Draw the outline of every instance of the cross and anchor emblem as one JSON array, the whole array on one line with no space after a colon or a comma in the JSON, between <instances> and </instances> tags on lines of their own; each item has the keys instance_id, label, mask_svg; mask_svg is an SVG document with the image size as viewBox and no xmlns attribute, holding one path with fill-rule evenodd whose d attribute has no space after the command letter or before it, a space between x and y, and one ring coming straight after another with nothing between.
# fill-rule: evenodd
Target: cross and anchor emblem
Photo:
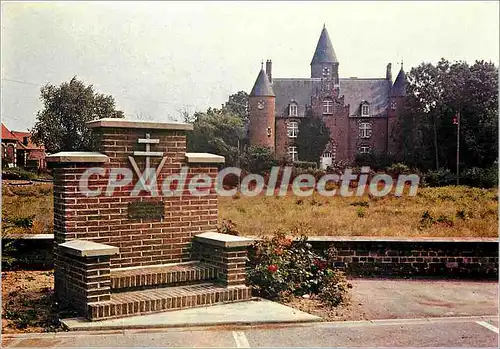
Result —
<instances>
[{"instance_id":1,"label":"cross and anchor emblem","mask_svg":"<svg viewBox=\"0 0 500 349\"><path fill-rule=\"evenodd\" d=\"M163 156L163 152L159 152L151 151L151 144L159 144L159 139L151 139L150 133L146 133L145 138L139 138L138 141L139 144L145 144L145 151L134 151L132 156L128 156L130 162L142 185L146 186L144 175L151 180L151 171L155 169L150 167L151 157L163 157L157 168L154 172L154 177L152 178L157 178L159 174L167 159L168 158ZM133 156L141 156L145 157L145 168L143 172L141 172Z\"/></svg>"}]
</instances>

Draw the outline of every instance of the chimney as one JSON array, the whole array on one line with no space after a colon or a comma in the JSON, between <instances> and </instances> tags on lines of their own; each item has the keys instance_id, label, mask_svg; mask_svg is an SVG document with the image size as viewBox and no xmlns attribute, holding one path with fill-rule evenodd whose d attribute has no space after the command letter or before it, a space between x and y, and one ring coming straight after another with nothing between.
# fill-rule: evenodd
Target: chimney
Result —
<instances>
[{"instance_id":1,"label":"chimney","mask_svg":"<svg viewBox=\"0 0 500 349\"><path fill-rule=\"evenodd\" d=\"M266 74L268 77L269 82L272 83L272 62L269 58L266 62Z\"/></svg>"},{"instance_id":2,"label":"chimney","mask_svg":"<svg viewBox=\"0 0 500 349\"><path fill-rule=\"evenodd\" d=\"M386 73L386 80L388 80L392 85L392 72L391 70L392 64L390 63L387 64Z\"/></svg>"}]
</instances>

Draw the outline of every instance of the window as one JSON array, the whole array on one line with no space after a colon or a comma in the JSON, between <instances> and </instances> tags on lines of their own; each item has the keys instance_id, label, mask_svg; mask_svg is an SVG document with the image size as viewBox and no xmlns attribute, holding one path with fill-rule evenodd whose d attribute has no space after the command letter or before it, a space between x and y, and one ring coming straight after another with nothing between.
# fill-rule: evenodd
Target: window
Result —
<instances>
[{"instance_id":1,"label":"window","mask_svg":"<svg viewBox=\"0 0 500 349\"><path fill-rule=\"evenodd\" d=\"M364 103L361 107L361 116L369 116L369 105L365 104Z\"/></svg>"},{"instance_id":2,"label":"window","mask_svg":"<svg viewBox=\"0 0 500 349\"><path fill-rule=\"evenodd\" d=\"M359 137L362 138L370 138L372 132L371 125L370 123L361 123L359 127Z\"/></svg>"},{"instance_id":3,"label":"window","mask_svg":"<svg viewBox=\"0 0 500 349\"><path fill-rule=\"evenodd\" d=\"M295 146L289 146L288 148L288 152L290 160L293 162L297 161L298 160L298 156L297 147Z\"/></svg>"},{"instance_id":4,"label":"window","mask_svg":"<svg viewBox=\"0 0 500 349\"><path fill-rule=\"evenodd\" d=\"M333 112L333 101L330 99L325 99L323 102L323 113L326 114L332 114Z\"/></svg>"},{"instance_id":5,"label":"window","mask_svg":"<svg viewBox=\"0 0 500 349\"><path fill-rule=\"evenodd\" d=\"M363 106L362 104L361 111L361 116L369 116L369 105L365 104Z\"/></svg>"},{"instance_id":6,"label":"window","mask_svg":"<svg viewBox=\"0 0 500 349\"><path fill-rule=\"evenodd\" d=\"M292 121L294 122L289 122L287 126L287 133L289 138L296 138L298 134L298 122Z\"/></svg>"},{"instance_id":7,"label":"window","mask_svg":"<svg viewBox=\"0 0 500 349\"><path fill-rule=\"evenodd\" d=\"M362 154L366 154L370 153L370 147L366 145L362 145L361 147L360 145L360 153Z\"/></svg>"},{"instance_id":8,"label":"window","mask_svg":"<svg viewBox=\"0 0 500 349\"><path fill-rule=\"evenodd\" d=\"M297 104L293 103L289 105L289 116L297 116L298 114L298 108Z\"/></svg>"},{"instance_id":9,"label":"window","mask_svg":"<svg viewBox=\"0 0 500 349\"><path fill-rule=\"evenodd\" d=\"M272 131L271 127L268 127L267 130L267 136L270 137L271 137L272 133Z\"/></svg>"},{"instance_id":10,"label":"window","mask_svg":"<svg viewBox=\"0 0 500 349\"><path fill-rule=\"evenodd\" d=\"M391 101L391 108L392 110L396 110L397 106L397 105L396 101Z\"/></svg>"}]
</instances>

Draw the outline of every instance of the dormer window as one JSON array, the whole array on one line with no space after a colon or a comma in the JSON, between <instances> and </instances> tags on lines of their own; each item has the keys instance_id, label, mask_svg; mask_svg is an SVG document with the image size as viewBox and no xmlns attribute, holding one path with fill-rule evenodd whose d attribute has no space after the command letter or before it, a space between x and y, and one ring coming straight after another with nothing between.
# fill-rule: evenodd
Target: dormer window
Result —
<instances>
[{"instance_id":1,"label":"dormer window","mask_svg":"<svg viewBox=\"0 0 500 349\"><path fill-rule=\"evenodd\" d=\"M369 104L365 103L364 102L361 106L361 116L366 117L370 116L370 109Z\"/></svg>"},{"instance_id":2,"label":"dormer window","mask_svg":"<svg viewBox=\"0 0 500 349\"><path fill-rule=\"evenodd\" d=\"M292 102L289 106L289 116L298 116L298 105L296 103Z\"/></svg>"},{"instance_id":3,"label":"dormer window","mask_svg":"<svg viewBox=\"0 0 500 349\"><path fill-rule=\"evenodd\" d=\"M328 98L323 101L323 114L332 114L333 112L333 102L332 100Z\"/></svg>"}]
</instances>

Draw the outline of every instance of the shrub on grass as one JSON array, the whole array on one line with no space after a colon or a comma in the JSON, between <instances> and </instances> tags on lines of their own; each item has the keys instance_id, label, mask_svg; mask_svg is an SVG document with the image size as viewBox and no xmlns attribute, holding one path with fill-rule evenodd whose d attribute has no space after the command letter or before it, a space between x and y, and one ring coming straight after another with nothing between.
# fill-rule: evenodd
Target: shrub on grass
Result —
<instances>
[{"instance_id":1,"label":"shrub on grass","mask_svg":"<svg viewBox=\"0 0 500 349\"><path fill-rule=\"evenodd\" d=\"M36 173L28 171L18 167L15 167L11 168L4 168L2 171L2 177L3 179L12 180L32 180L38 178L38 176Z\"/></svg>"},{"instance_id":2,"label":"shrub on grass","mask_svg":"<svg viewBox=\"0 0 500 349\"><path fill-rule=\"evenodd\" d=\"M426 184L433 187L438 186L443 186L452 185L456 183L456 175L452 173L449 169L445 169L441 168L442 169L428 171L425 175L424 179Z\"/></svg>"},{"instance_id":3,"label":"shrub on grass","mask_svg":"<svg viewBox=\"0 0 500 349\"><path fill-rule=\"evenodd\" d=\"M234 222L230 220L223 220L217 227L218 234L219 233L238 236L240 235L240 234Z\"/></svg>"},{"instance_id":4,"label":"shrub on grass","mask_svg":"<svg viewBox=\"0 0 500 349\"><path fill-rule=\"evenodd\" d=\"M261 296L271 299L287 300L290 296L300 296L307 294L320 295L324 289L324 299L331 299L328 304L341 304L334 299L343 299L344 285L334 285L341 280L339 272L335 272L330 268L326 258L315 252L307 241L307 235L301 235L295 242L283 232L277 232L271 237L264 237L253 245L249 255L249 269L248 273L250 283Z\"/></svg>"},{"instance_id":5,"label":"shrub on grass","mask_svg":"<svg viewBox=\"0 0 500 349\"><path fill-rule=\"evenodd\" d=\"M363 218L365 215L365 211L363 207L358 207L356 212L358 217Z\"/></svg>"},{"instance_id":6,"label":"shrub on grass","mask_svg":"<svg viewBox=\"0 0 500 349\"><path fill-rule=\"evenodd\" d=\"M460 183L463 184L475 187L485 188L489 188L496 187L498 182L498 167L483 168L473 167L463 171L460 175Z\"/></svg>"}]
</instances>

